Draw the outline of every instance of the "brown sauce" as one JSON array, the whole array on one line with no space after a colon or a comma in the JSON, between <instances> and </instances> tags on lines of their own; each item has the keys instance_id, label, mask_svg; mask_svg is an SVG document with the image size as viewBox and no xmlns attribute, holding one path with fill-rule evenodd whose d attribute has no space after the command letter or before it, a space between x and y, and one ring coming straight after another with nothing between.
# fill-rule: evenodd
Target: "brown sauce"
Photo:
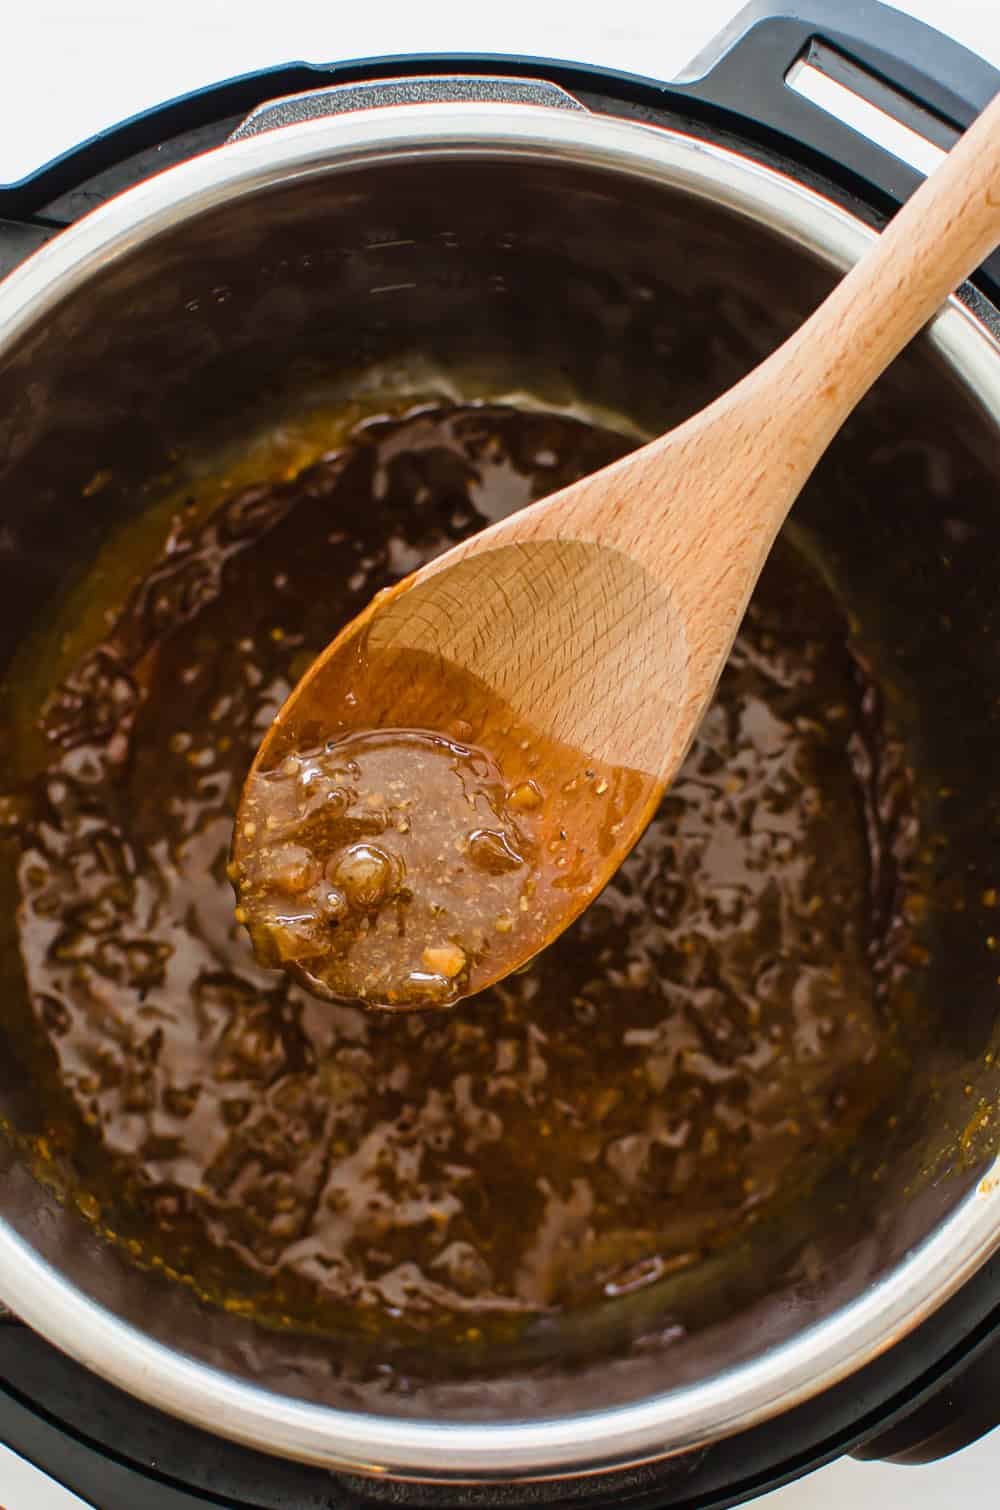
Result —
<instances>
[{"instance_id":1,"label":"brown sauce","mask_svg":"<svg viewBox=\"0 0 1000 1510\"><path fill-rule=\"evenodd\" d=\"M17 843L18 935L47 1146L76 1172L79 1208L144 1263L154 1263L223 1303L274 1323L391 1339L430 1331L464 1345L508 1338L532 1318L620 1297L698 1264L822 1178L899 1081L891 1023L912 934L901 901L912 882L917 833L906 767L870 676L852 651L844 614L816 571L785 541L768 565L699 738L647 833L602 895L530 968L447 1013L381 1014L317 999L282 970L262 968L235 918L226 868L238 792L263 733L309 661L372 595L483 524L612 460L629 442L568 417L445 405L360 424L339 450L290 481L247 489L173 532L98 646L34 698L48 753L9 800ZM306 763L351 797L335 799L336 889L349 893L348 851L385 849L392 871L399 817L377 743L350 751L358 776L315 749ZM490 907L518 914L523 878L498 857L538 843L531 809L511 810L510 780L479 764L472 731L458 749L424 751L446 784L470 762L478 786L464 834L493 831ZM319 887L295 834L281 836L284 883ZM21 665L20 707L42 674ZM449 979L450 957L437 955L429 972ZM51 666L51 646L40 647L33 665ZM360 863L355 891L374 875Z\"/></svg>"}]
</instances>

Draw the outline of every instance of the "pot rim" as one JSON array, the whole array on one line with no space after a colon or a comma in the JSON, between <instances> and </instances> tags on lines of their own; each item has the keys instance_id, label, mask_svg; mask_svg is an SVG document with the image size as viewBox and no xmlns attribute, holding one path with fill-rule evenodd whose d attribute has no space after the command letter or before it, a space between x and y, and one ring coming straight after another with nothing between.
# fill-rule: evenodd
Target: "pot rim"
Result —
<instances>
[{"instance_id":1,"label":"pot rim","mask_svg":"<svg viewBox=\"0 0 1000 1510\"><path fill-rule=\"evenodd\" d=\"M749 1428L812 1397L853 1373L924 1321L1000 1248L1000 1158L941 1225L899 1265L848 1305L770 1350L721 1374L626 1405L535 1422L482 1423L396 1419L314 1405L244 1382L159 1343L90 1299L41 1256L0 1216L0 1295L17 1315L54 1345L111 1383L160 1409L257 1449L355 1474L432 1482L482 1483L578 1476L666 1458ZM55 237L0 283L0 354L96 274L149 239L228 201L302 178L412 157L560 158L710 199L777 231L840 270L857 261L876 233L848 211L776 169L682 132L582 111L513 104L391 105L292 125L228 144L171 168L122 193ZM930 340L984 407L1000 420L1000 344L960 300L952 297L930 325Z\"/></svg>"}]
</instances>

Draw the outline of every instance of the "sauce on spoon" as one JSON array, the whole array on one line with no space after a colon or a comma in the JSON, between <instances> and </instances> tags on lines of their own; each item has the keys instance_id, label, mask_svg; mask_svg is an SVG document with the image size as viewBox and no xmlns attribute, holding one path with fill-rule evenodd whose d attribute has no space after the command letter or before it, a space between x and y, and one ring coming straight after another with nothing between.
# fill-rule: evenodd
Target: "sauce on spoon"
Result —
<instances>
[{"instance_id":1,"label":"sauce on spoon","mask_svg":"<svg viewBox=\"0 0 1000 1510\"><path fill-rule=\"evenodd\" d=\"M466 670L444 660L429 667L425 651L379 647L364 629L329 661L307 701L309 718L294 717L247 783L236 826L230 874L259 961L288 969L316 995L397 1010L449 1005L520 966L534 939L552 932L570 908L582 909L592 895L600 857L611 853L624 815L647 796L652 782L639 774L583 755L540 733ZM422 689L419 709L411 706L414 688ZM374 727L357 726L358 709ZM589 819L581 832L581 805Z\"/></svg>"}]
</instances>

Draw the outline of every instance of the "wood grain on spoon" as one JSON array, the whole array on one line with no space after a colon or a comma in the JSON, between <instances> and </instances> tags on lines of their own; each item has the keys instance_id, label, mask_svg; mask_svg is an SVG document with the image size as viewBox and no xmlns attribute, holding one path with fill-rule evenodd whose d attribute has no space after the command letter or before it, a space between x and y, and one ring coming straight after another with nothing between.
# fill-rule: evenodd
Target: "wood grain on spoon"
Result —
<instances>
[{"instance_id":1,"label":"wood grain on spoon","mask_svg":"<svg viewBox=\"0 0 1000 1510\"><path fill-rule=\"evenodd\" d=\"M1000 101L998 96L812 317L755 371L691 420L619 461L465 541L377 599L326 648L292 693L258 751L237 816L231 871L245 920L261 955L294 971L319 993L393 1007L443 1005L485 987L527 960L569 924L603 887L640 835L693 741L768 553L795 498L840 426L874 380L1000 240Z\"/></svg>"}]
</instances>

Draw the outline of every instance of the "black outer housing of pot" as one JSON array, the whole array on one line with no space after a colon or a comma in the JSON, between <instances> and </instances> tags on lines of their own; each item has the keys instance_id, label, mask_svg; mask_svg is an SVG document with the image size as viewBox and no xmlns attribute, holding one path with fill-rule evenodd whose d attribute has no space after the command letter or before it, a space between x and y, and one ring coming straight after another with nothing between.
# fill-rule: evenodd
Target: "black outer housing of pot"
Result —
<instances>
[{"instance_id":1,"label":"black outer housing of pot","mask_svg":"<svg viewBox=\"0 0 1000 1510\"><path fill-rule=\"evenodd\" d=\"M266 1456L174 1420L116 1390L63 1355L0 1309L0 1440L102 1510L187 1510L213 1505L242 1510L364 1510L389 1503L599 1505L711 1510L741 1504L845 1453L906 1464L926 1463L958 1450L1000 1424L1000 1260L998 1256L913 1333L843 1383L755 1428L677 1458L600 1478L534 1486L407 1486L369 1482ZM810 0L782 5L753 0L673 84L534 57L442 55L380 58L328 65L295 64L244 76L167 103L101 134L16 184L0 188L0 277L80 216L154 173L222 143L252 108L282 96L335 84L419 74L459 73L549 78L595 109L677 129L736 149L816 188L871 223L882 224L921 182L918 173L784 85L793 62L805 57L925 137L946 148L1000 90L1000 72L965 48L913 19L872 0ZM1000 335L1000 251L971 278L976 314Z\"/></svg>"}]
</instances>

